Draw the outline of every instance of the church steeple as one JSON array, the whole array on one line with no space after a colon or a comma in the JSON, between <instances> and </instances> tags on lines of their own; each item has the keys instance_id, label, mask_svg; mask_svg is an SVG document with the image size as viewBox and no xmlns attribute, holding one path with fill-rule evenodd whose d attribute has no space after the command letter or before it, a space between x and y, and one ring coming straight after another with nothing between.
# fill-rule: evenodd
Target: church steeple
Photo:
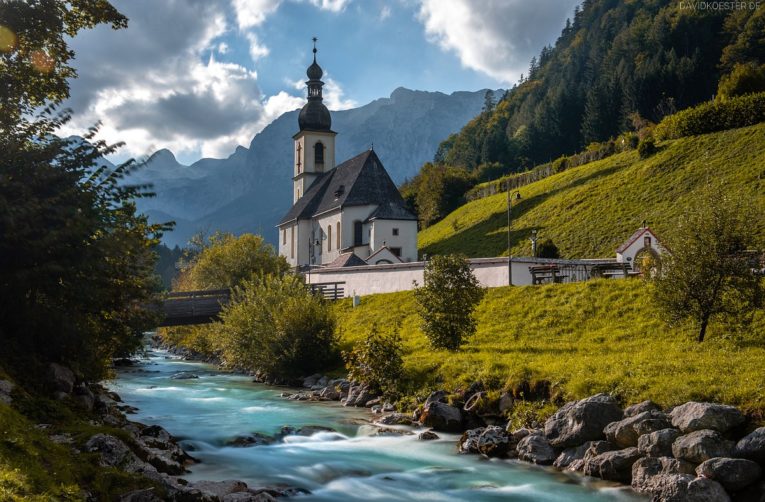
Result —
<instances>
[{"instance_id":1,"label":"church steeple","mask_svg":"<svg viewBox=\"0 0 765 502\"><path fill-rule=\"evenodd\" d=\"M313 61L306 73L308 78L307 85L308 91L307 102L300 112L298 117L299 127L299 132L292 137L295 141L293 180L293 203L300 199L310 187L315 179L323 173L335 167L335 133L331 129L331 118L329 110L323 103L322 94L322 88L324 84L321 80L324 72L316 60L316 40L314 36Z\"/></svg>"},{"instance_id":2,"label":"church steeple","mask_svg":"<svg viewBox=\"0 0 765 502\"><path fill-rule=\"evenodd\" d=\"M308 78L307 84L308 92L307 97L308 101L301 110L298 119L300 130L323 131L329 131L331 127L331 118L328 108L323 104L322 89L324 84L321 80L324 72L315 59L317 51L316 44L317 38L313 37L313 62L308 68L306 73Z\"/></svg>"}]
</instances>

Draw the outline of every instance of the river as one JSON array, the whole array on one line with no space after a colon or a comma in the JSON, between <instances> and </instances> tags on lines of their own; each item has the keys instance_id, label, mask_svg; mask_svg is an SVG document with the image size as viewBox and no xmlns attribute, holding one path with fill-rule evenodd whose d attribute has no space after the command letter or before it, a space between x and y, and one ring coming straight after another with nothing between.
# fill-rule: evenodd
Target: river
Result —
<instances>
[{"instance_id":1,"label":"river","mask_svg":"<svg viewBox=\"0 0 765 502\"><path fill-rule=\"evenodd\" d=\"M475 455L456 455L456 435L440 434L440 441L418 441L416 435L388 437L369 435L374 428L363 424L372 417L367 410L349 409L334 403L312 403L289 401L279 396L285 389L253 383L247 376L224 373L207 364L180 360L160 351L154 351L138 365L122 369L108 387L120 394L125 403L138 408L138 412L129 418L143 423L160 425L182 440L180 444L199 460L184 477L190 480L240 479L252 486L284 484L308 489L312 494L298 496L301 501L535 501L626 501L639 500L633 494L612 486L587 484L582 478L512 460L487 460ZM309 437L289 436L277 444L246 447L232 447L225 444L231 438L256 432L274 436L285 425L295 426L316 425L333 428L337 433L321 432ZM199 379L172 379L179 372L193 372Z\"/></svg>"}]
</instances>

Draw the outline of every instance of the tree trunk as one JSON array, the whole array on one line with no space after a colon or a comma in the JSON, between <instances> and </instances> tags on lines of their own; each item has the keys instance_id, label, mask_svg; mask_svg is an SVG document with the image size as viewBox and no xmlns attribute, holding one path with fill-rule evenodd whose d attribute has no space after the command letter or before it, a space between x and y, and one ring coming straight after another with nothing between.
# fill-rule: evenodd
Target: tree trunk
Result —
<instances>
[{"instance_id":1,"label":"tree trunk","mask_svg":"<svg viewBox=\"0 0 765 502\"><path fill-rule=\"evenodd\" d=\"M709 320L709 316L707 315L708 316L704 316L701 322L700 326L700 330L698 338L698 342L700 343L704 341L705 336Z\"/></svg>"}]
</instances>

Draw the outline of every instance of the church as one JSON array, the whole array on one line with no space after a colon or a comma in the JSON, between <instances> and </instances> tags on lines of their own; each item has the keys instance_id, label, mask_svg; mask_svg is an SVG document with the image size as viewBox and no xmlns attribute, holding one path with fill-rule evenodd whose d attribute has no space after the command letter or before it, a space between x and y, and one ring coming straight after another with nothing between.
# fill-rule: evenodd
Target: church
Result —
<instances>
[{"instance_id":1,"label":"church","mask_svg":"<svg viewBox=\"0 0 765 502\"><path fill-rule=\"evenodd\" d=\"M338 165L335 164L335 138L337 133L331 130L331 116L322 99L323 71L316 61L317 48L313 48L313 62L307 70L307 102L301 110L298 119L299 130L294 136L293 205L278 225L279 235L279 253L294 267L304 268L313 266L332 267L402 263L417 261L417 218L407 207L400 193L372 148Z\"/></svg>"}]
</instances>

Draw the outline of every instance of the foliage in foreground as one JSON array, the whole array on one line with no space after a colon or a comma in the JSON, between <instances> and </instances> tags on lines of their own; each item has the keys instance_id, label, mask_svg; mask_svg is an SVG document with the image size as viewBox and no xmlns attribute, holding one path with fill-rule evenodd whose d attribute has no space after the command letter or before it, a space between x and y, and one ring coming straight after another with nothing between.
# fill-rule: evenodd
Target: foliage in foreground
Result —
<instances>
[{"instance_id":1,"label":"foliage in foreground","mask_svg":"<svg viewBox=\"0 0 765 502\"><path fill-rule=\"evenodd\" d=\"M749 126L765 121L765 92L730 98L723 101L709 101L666 117L655 128L655 134L658 139L672 139Z\"/></svg>"},{"instance_id":2,"label":"foliage in foreground","mask_svg":"<svg viewBox=\"0 0 765 502\"><path fill-rule=\"evenodd\" d=\"M361 306L353 308L349 299L334 305L342 335L340 346L347 350L365 338L374 324L384 331L398 326L404 347L405 388L420 389L416 392L422 397L434 388L457 389L480 379L490 389L511 389L536 382L548 381L552 392L566 399L582 398L600 392L613 392L629 404L649 399L668 406L691 400L708 400L736 405L765 421L765 396L760 375L765 374L765 314L758 310L751 325L733 328L712 322L705 343L697 344L695 326L683 324L670 327L662 319L652 299L651 284L638 280L595 280L584 283L490 288L476 310L477 332L460 351L434 350L421 330L417 306L413 291L362 297Z\"/></svg>"},{"instance_id":3,"label":"foliage in foreground","mask_svg":"<svg viewBox=\"0 0 765 502\"><path fill-rule=\"evenodd\" d=\"M366 384L373 392L387 396L395 396L400 388L400 381L403 376L402 341L400 336L395 330L386 335L381 334L374 325L368 336L355 344L353 350L342 354L345 361L349 380Z\"/></svg>"},{"instance_id":4,"label":"foliage in foreground","mask_svg":"<svg viewBox=\"0 0 765 502\"><path fill-rule=\"evenodd\" d=\"M423 330L433 347L453 350L457 350L476 330L476 323L472 313L485 292L472 272L467 258L454 255L434 256L428 263L424 271L424 285L415 289L415 296L422 320Z\"/></svg>"},{"instance_id":5,"label":"foliage in foreground","mask_svg":"<svg viewBox=\"0 0 765 502\"><path fill-rule=\"evenodd\" d=\"M216 333L215 344L225 365L246 370L259 371L270 377L289 378L304 376L326 369L337 362L337 350L334 313L328 308L324 299L311 293L300 278L290 275L282 277L269 276L244 282L241 287L236 288L231 304L225 307L221 315L221 322L212 326Z\"/></svg>"},{"instance_id":6,"label":"foliage in foreground","mask_svg":"<svg viewBox=\"0 0 765 502\"><path fill-rule=\"evenodd\" d=\"M690 319L698 325L698 341L703 342L711 318L724 315L729 320L750 320L753 310L763 304L763 287L761 278L754 270L760 268L760 254L765 251L756 251L758 243L753 222L763 217L749 202L740 198L733 200L709 191L696 202L679 222L676 231L668 235L664 243L669 252L663 255L661 271L654 279L656 286L654 290L656 302L671 322Z\"/></svg>"}]
</instances>

